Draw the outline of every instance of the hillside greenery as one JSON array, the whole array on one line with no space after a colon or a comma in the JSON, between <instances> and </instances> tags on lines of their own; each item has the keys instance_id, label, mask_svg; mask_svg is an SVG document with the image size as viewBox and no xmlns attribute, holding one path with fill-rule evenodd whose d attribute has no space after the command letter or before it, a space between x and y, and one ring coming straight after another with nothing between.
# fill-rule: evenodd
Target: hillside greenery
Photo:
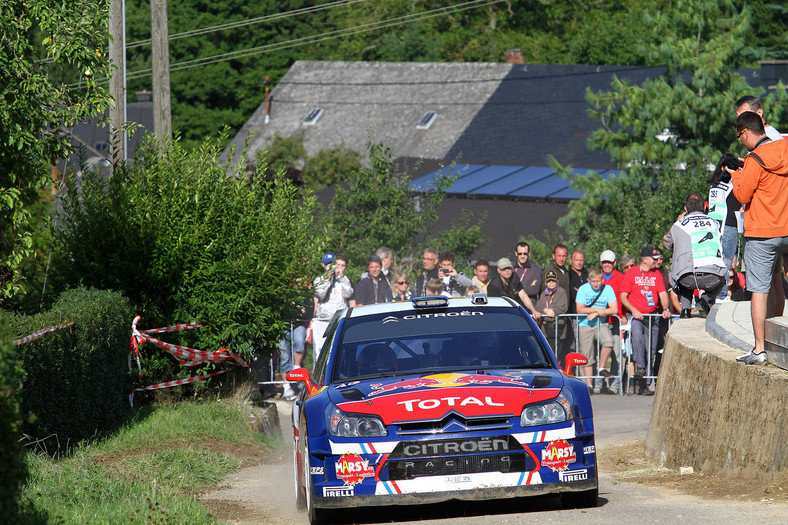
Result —
<instances>
[{"instance_id":1,"label":"hillside greenery","mask_svg":"<svg viewBox=\"0 0 788 525\"><path fill-rule=\"evenodd\" d=\"M525 0L449 2L434 0L313 0L263 0L251 3L238 0L222 0L208 3L197 0L170 0L169 5L170 35L244 21L227 29L179 37L170 41L174 128L181 132L185 145L193 145L227 125L236 132L264 100L264 77L269 76L274 86L296 60L445 61L502 62L507 49L520 48L527 63L615 65L661 65L662 57L652 50L664 41L666 33L653 31L652 22L641 14L648 8L663 14L688 12L696 2L688 0L566 0ZM756 66L758 58L773 59L788 58L785 28L788 24L788 9L771 0L738 0L730 3L735 11L747 7L757 22L748 29L747 44L756 51L745 57L742 65ZM135 45L128 54L129 93L151 89L151 76L135 73L150 68L150 45ZM134 43L150 38L150 3L127 3L127 42ZM218 57L206 66L182 63L205 57ZM276 14L275 20L259 20Z\"/></svg>"}]
</instances>

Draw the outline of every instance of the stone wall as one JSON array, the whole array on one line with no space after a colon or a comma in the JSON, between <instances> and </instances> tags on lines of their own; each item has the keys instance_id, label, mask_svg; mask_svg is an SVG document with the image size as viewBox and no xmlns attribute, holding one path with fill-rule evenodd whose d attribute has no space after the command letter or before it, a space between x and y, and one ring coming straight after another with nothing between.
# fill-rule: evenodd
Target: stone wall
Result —
<instances>
[{"instance_id":1,"label":"stone wall","mask_svg":"<svg viewBox=\"0 0 788 525\"><path fill-rule=\"evenodd\" d=\"M677 320L668 332L646 442L646 453L668 467L693 466L696 471L737 470L772 472L788 470L788 372L774 366L747 366L734 361L741 353L716 340L705 331L703 319Z\"/></svg>"}]
</instances>

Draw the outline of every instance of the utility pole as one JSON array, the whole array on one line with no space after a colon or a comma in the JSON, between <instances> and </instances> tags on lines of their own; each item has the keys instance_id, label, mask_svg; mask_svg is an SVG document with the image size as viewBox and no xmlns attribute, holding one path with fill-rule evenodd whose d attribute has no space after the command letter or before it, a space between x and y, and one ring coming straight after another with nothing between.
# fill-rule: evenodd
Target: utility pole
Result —
<instances>
[{"instance_id":1,"label":"utility pole","mask_svg":"<svg viewBox=\"0 0 788 525\"><path fill-rule=\"evenodd\" d=\"M110 10L109 30L111 37L109 45L109 53L111 62L116 68L110 79L110 92L114 100L114 105L110 109L110 131L111 157L113 162L126 159L126 147L124 136L121 131L126 112L125 63L124 0L112 0Z\"/></svg>"},{"instance_id":2,"label":"utility pole","mask_svg":"<svg viewBox=\"0 0 788 525\"><path fill-rule=\"evenodd\" d=\"M151 0L151 29L152 51L152 72L153 78L152 83L154 114L154 133L160 140L168 140L172 137L171 104L169 66L168 25L167 4L166 0Z\"/></svg>"}]
</instances>

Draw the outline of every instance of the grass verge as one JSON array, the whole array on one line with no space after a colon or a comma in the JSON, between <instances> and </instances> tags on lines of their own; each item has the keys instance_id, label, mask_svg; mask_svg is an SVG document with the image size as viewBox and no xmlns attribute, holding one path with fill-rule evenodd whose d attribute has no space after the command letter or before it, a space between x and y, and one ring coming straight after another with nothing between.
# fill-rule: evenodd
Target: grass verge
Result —
<instances>
[{"instance_id":1,"label":"grass verge","mask_svg":"<svg viewBox=\"0 0 788 525\"><path fill-rule=\"evenodd\" d=\"M265 454L279 444L275 439L255 431L250 424L252 410L247 402L235 398L225 401L190 402L146 407L137 412L131 422L110 438L90 443L82 443L70 456L53 458L43 454L29 452L24 456L30 473L20 496L26 522L30 524L48 523L69 524L212 524L218 522L196 498L196 493L219 483L229 473L249 464L259 462Z\"/></svg>"}]
</instances>

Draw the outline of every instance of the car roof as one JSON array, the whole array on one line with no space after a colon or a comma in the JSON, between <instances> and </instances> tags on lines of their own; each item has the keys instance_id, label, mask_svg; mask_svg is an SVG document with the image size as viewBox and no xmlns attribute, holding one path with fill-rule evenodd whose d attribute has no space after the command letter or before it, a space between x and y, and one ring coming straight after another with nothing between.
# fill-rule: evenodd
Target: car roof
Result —
<instances>
[{"instance_id":1,"label":"car roof","mask_svg":"<svg viewBox=\"0 0 788 525\"><path fill-rule=\"evenodd\" d=\"M426 309L415 307L413 301L403 301L399 302L385 303L366 305L355 307L350 310L346 318L355 318L386 313L402 312L411 311L415 312ZM473 304L471 298L462 297L448 298L448 308L462 307L475 308L510 308L517 307L516 303L506 298L498 297L487 297L487 304Z\"/></svg>"}]
</instances>

